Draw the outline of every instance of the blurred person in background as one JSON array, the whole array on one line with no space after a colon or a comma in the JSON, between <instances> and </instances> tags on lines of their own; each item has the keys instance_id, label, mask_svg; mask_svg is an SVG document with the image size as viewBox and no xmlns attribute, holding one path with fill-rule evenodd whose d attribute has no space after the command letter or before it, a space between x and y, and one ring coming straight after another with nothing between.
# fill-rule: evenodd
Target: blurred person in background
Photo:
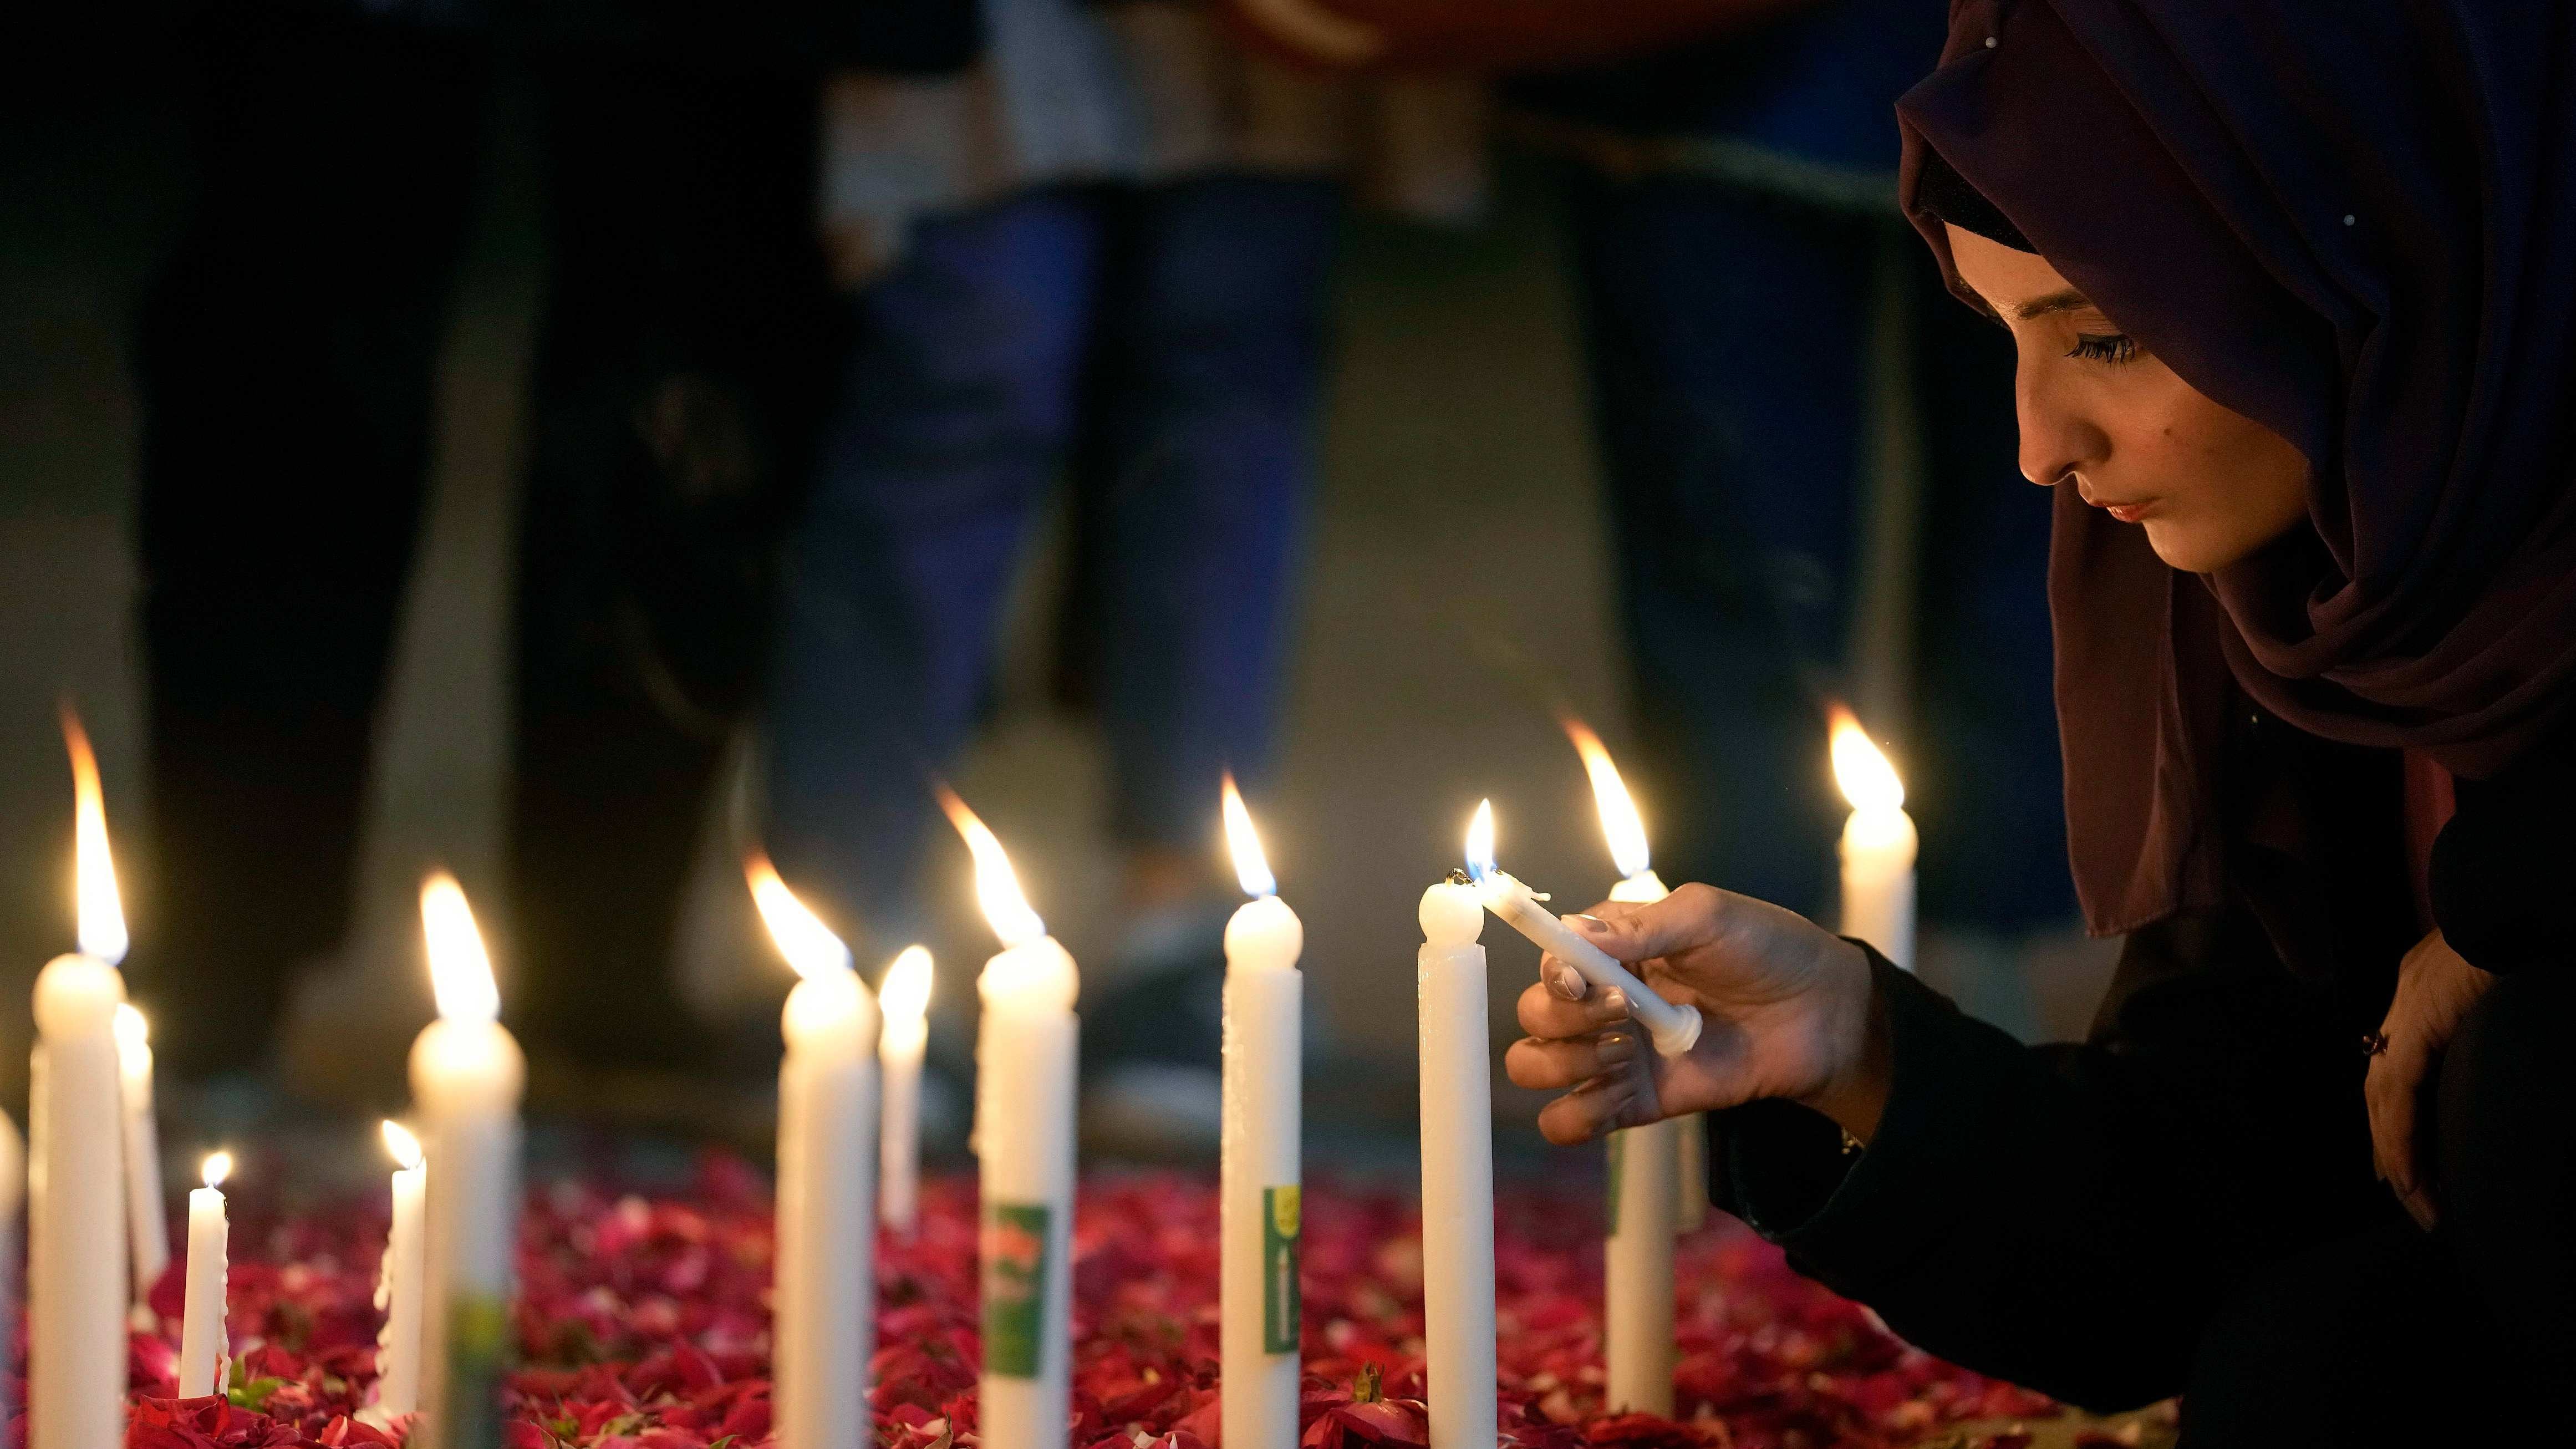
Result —
<instances>
[{"instance_id":1,"label":"blurred person in background","mask_svg":"<svg viewBox=\"0 0 2576 1449\"><path fill-rule=\"evenodd\" d=\"M1904 320L1893 375L1917 419L1923 536L1889 564L1919 575L1907 615L1916 683L1896 731L1909 800L1927 839L1954 843L1922 855L1923 913L1948 938L1963 1004L2027 1036L2037 1027L2017 948L2026 937L2072 930L2045 598L2047 523L1997 485L2016 475L2009 339L1948 301L1896 208L1893 103L1941 41L1944 7L1916 0L1817 0L1606 66L1525 73L1507 91L1518 133L1575 160L1566 215L1571 228L1646 776L1662 787L1655 845L1681 872L1831 920L1835 841L1846 810L1825 770L1824 696L1853 697L1869 667L1852 655L1873 469L1872 345L1890 310Z\"/></svg>"},{"instance_id":2,"label":"blurred person in background","mask_svg":"<svg viewBox=\"0 0 2576 1449\"><path fill-rule=\"evenodd\" d=\"M1087 1130L1143 1147L1214 1144L1222 926L1236 899L1218 881L1218 782L1228 768L1254 786L1271 760L1324 365L1326 288L1348 172L1367 151L1383 192L1417 214L1471 211L1481 186L1474 91L1432 80L1368 89L1249 55L1225 31L1221 8L1156 0L955 0L946 33L975 59L952 71L851 71L832 83L825 111L825 225L854 325L809 510L791 547L768 750L768 832L781 870L891 952L914 930L931 779L951 765L990 694L1006 591L1064 482L1072 529L1058 693L1097 712L1107 750L1112 834L1121 844L1121 940L1083 975Z\"/></svg>"},{"instance_id":3,"label":"blurred person in background","mask_svg":"<svg viewBox=\"0 0 2576 1449\"><path fill-rule=\"evenodd\" d=\"M192 21L197 195L140 317L142 620L158 899L146 916L135 977L160 1018L162 1060L183 1078L225 1078L256 1104L293 974L340 951L349 932L358 829L397 614L420 533L445 322L484 174L495 73L523 58L536 84L547 262L535 347L531 443L520 505L511 670L514 773L507 804L508 902L495 932L513 969L505 999L547 1090L552 1066L685 1067L706 1050L665 970L683 873L727 732L753 694L783 481L802 474L830 347L824 266L812 229L814 95L822 55L855 44L795 5L724 19L560 0L517 7L423 1L210 6Z\"/></svg>"}]
</instances>

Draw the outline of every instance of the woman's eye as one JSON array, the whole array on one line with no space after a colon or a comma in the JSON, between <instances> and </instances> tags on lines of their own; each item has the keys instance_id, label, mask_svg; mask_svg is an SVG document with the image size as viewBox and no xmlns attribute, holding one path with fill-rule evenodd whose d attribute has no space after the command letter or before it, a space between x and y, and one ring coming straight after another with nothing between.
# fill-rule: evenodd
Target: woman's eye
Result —
<instances>
[{"instance_id":1,"label":"woman's eye","mask_svg":"<svg viewBox=\"0 0 2576 1449\"><path fill-rule=\"evenodd\" d=\"M2136 353L2135 341L2127 334L2078 334L2075 344L2065 356L2116 364L2130 361Z\"/></svg>"}]
</instances>

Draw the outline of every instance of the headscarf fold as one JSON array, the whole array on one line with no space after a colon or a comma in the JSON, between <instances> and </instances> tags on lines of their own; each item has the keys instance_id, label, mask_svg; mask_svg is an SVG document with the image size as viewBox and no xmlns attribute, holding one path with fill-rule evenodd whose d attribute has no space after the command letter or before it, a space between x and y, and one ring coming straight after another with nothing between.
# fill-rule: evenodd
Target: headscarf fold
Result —
<instances>
[{"instance_id":1,"label":"headscarf fold","mask_svg":"<svg viewBox=\"0 0 2576 1449\"><path fill-rule=\"evenodd\" d=\"M2143 536L2057 487L2050 582L2072 863L2089 926L2107 935L2216 900L2223 886L2216 772L2234 686L2295 727L2349 744L2416 748L2463 777L2493 775L2563 723L2576 696L2576 7L2452 0L2357 6L2325 0L1955 0L1941 67L1900 101L1905 204L1962 295L1940 220L1919 191L1928 153L1957 172L2075 285L2196 389L2287 438L2309 460L2311 525L2204 580L2156 561Z\"/></svg>"}]
</instances>

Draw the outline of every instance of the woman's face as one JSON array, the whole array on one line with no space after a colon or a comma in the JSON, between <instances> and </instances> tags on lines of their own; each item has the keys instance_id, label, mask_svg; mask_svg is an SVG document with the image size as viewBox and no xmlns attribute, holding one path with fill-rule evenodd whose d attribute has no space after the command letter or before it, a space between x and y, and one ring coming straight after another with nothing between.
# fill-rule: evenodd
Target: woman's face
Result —
<instances>
[{"instance_id":1,"label":"woman's face","mask_svg":"<svg viewBox=\"0 0 2576 1449\"><path fill-rule=\"evenodd\" d=\"M2043 258L1950 225L1947 232L1957 273L2012 333L2018 354L2015 389L2022 474L2043 487L2071 477L2084 500L2123 522L2141 525L2158 556L2175 568L2203 574L2223 569L2306 522L2307 461L2285 438L2201 394L2125 334Z\"/></svg>"}]
</instances>

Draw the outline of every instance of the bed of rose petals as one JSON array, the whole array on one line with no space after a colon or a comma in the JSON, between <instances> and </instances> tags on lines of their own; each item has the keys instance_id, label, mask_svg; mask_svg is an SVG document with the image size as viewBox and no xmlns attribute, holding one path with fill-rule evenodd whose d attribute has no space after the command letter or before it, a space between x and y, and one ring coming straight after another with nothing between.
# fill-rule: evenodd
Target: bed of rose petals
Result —
<instances>
[{"instance_id":1,"label":"bed of rose petals","mask_svg":"<svg viewBox=\"0 0 2576 1449\"><path fill-rule=\"evenodd\" d=\"M1598 1216L1592 1193L1542 1189L1505 1192L1497 1238L1503 1445L1516 1449L1882 1449L1922 1442L1961 1420L2055 1413L2046 1399L1939 1362L1889 1337L1869 1313L1792 1274L1775 1251L1720 1217L1682 1244L1677 1420L1601 1413ZM752 1449L770 1434L766 1374L770 1223L764 1180L737 1160L708 1159L686 1191L646 1198L563 1184L534 1194L525 1220L517 1326L524 1365L514 1376L507 1443L514 1449ZM132 1337L132 1449L293 1449L399 1443L356 1417L372 1378L375 1320L371 1297L383 1229L381 1215L353 1209L236 1231L230 1298L236 1368L229 1396L171 1400L179 1276L173 1272L154 1297L163 1330ZM1083 1189L1075 1239L1075 1384L1070 1449L1217 1449L1215 1192L1209 1179L1162 1174L1096 1177ZM1301 1449L1421 1449L1428 1444L1422 1393L1419 1216L1404 1194L1311 1186L1304 1201L1303 1273L1307 1368ZM972 1181L928 1183L919 1235L881 1247L882 1310L874 1392L881 1449L960 1449L975 1442L978 1347Z\"/></svg>"}]
</instances>

